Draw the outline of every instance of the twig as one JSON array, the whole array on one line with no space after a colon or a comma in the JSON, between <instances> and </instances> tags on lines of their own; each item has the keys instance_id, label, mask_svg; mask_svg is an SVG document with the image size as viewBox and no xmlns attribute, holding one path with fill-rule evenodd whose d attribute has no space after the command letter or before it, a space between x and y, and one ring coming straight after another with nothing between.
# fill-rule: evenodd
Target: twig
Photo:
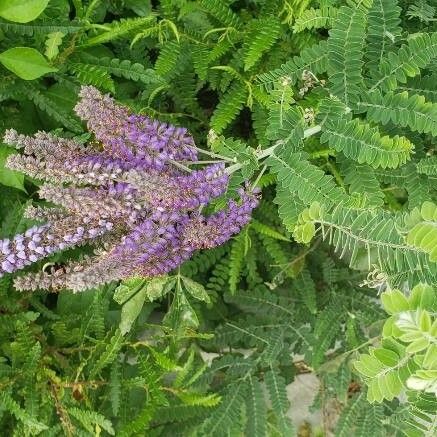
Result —
<instances>
[{"instance_id":1,"label":"twig","mask_svg":"<svg viewBox=\"0 0 437 437\"><path fill-rule=\"evenodd\" d=\"M257 160L263 159L272 155L277 147L283 144L282 141L278 141L277 143L270 147L266 149L260 151L256 156ZM304 138L307 138L316 134L321 130L321 125L317 125L312 127L305 130L304 133ZM237 171L243 167L243 163L237 163L225 169L228 174L231 174Z\"/></svg>"}]
</instances>

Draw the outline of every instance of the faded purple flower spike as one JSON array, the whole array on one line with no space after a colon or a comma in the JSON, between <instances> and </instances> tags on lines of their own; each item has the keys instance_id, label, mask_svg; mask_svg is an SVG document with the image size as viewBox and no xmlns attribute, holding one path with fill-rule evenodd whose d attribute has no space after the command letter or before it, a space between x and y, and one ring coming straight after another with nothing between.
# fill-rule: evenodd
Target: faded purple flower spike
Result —
<instances>
[{"instance_id":1,"label":"faded purple flower spike","mask_svg":"<svg viewBox=\"0 0 437 437\"><path fill-rule=\"evenodd\" d=\"M102 95L96 88L89 86L84 86L80 92L81 101L76 105L75 110L78 116L87 122L88 129L94 133L96 137L113 156L119 158L130 161L136 161L144 167L149 168L163 169L168 160L197 160L197 154L194 148L194 141L185 128L176 127L150 119L142 115L130 114L127 108L116 104L108 95Z\"/></svg>"},{"instance_id":2,"label":"faded purple flower spike","mask_svg":"<svg viewBox=\"0 0 437 437\"><path fill-rule=\"evenodd\" d=\"M7 164L10 168L50 182L39 187L39 196L56 205L51 207L29 206L24 215L41 223L10 239L0 240L0 275L14 272L55 253L83 244L93 244L96 248L95 255L80 261L73 261L60 269L28 274L15 279L15 285L18 290L54 289L67 288L80 291L134 275L149 277L166 273L178 266L198 249L210 248L224 243L249 222L251 212L258 202L257 193L240 190L240 201L231 200L227 208L208 217L202 215L199 208L206 205L227 190L229 178L222 163L214 164L193 171L189 168L197 159L194 141L184 128L175 127L132 113L92 87L82 87L76 110L100 143L84 146L74 141L39 132L32 137L21 135L13 130L6 131L4 141L21 149L23 154L9 157Z\"/></svg>"}]
</instances>

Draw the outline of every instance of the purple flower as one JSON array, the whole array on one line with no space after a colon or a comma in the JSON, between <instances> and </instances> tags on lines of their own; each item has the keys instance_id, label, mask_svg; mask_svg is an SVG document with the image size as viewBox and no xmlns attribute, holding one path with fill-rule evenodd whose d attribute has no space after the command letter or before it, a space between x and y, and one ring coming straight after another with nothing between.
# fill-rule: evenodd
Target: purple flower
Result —
<instances>
[{"instance_id":1,"label":"purple flower","mask_svg":"<svg viewBox=\"0 0 437 437\"><path fill-rule=\"evenodd\" d=\"M94 244L97 254L78 262L71 262L60 271L32 273L16 278L15 285L19 290L52 289L68 288L78 292L111 281L135 275L154 276L169 272L191 256L195 250L210 248L224 243L249 222L251 212L258 202L256 193L240 190L240 201L231 200L226 209L208 217L202 215L199 208L227 191L229 179L223 164L219 163L191 171L189 165L198 158L193 139L184 128L168 125L130 112L92 87L83 87L76 110L100 143L84 146L72 141L41 132L32 137L21 135L11 129L5 133L5 141L22 149L24 154L10 156L7 165L11 168L50 182L40 186L39 196L56 206L49 207L28 207L24 215L43 223L9 239L0 240L0 275L17 271L52 254L83 244Z\"/></svg>"},{"instance_id":2,"label":"purple flower","mask_svg":"<svg viewBox=\"0 0 437 437\"><path fill-rule=\"evenodd\" d=\"M131 162L136 160L145 167L162 170L169 159L178 160L197 160L197 154L194 148L194 141L185 128L180 128L156 121L141 115L130 114L127 108L116 104L108 95L103 95L95 88L91 86L84 86L80 92L81 101L76 105L75 110L78 116L87 122L88 128L103 145L105 149L113 156Z\"/></svg>"}]
</instances>

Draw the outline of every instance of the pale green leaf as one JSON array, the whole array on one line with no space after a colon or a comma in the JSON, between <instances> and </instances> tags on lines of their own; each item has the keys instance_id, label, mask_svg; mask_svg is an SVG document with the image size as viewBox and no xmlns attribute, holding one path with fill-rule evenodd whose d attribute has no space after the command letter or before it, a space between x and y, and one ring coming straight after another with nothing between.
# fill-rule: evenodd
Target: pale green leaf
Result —
<instances>
[{"instance_id":1,"label":"pale green leaf","mask_svg":"<svg viewBox=\"0 0 437 437\"><path fill-rule=\"evenodd\" d=\"M37 18L44 10L47 6L50 0L0 0L0 16L5 19L11 21L21 23L26 23L31 21Z\"/></svg>"},{"instance_id":2,"label":"pale green leaf","mask_svg":"<svg viewBox=\"0 0 437 437\"><path fill-rule=\"evenodd\" d=\"M122 335L124 335L130 331L133 324L139 315L143 307L146 297L147 289L143 288L123 305L121 312L121 320L119 326Z\"/></svg>"},{"instance_id":3,"label":"pale green leaf","mask_svg":"<svg viewBox=\"0 0 437 437\"><path fill-rule=\"evenodd\" d=\"M17 153L16 151L10 148L0 144L0 183L4 185L19 189L19 190L26 191L24 187L24 174L16 172L8 169L5 166L6 159L12 154Z\"/></svg>"},{"instance_id":4,"label":"pale green leaf","mask_svg":"<svg viewBox=\"0 0 437 437\"><path fill-rule=\"evenodd\" d=\"M55 32L53 32L47 35L47 39L45 43L46 49L44 55L50 60L54 59L59 53L59 48L62 43L62 40L65 35L65 34L59 31Z\"/></svg>"},{"instance_id":5,"label":"pale green leaf","mask_svg":"<svg viewBox=\"0 0 437 437\"><path fill-rule=\"evenodd\" d=\"M24 80L34 80L48 73L58 71L58 69L50 65L42 54L33 48L25 47L15 47L5 51L0 54L0 62L8 69Z\"/></svg>"},{"instance_id":6,"label":"pale green leaf","mask_svg":"<svg viewBox=\"0 0 437 437\"><path fill-rule=\"evenodd\" d=\"M390 314L395 314L403 311L407 311L409 308L409 303L407 299L403 294L403 293L398 290L393 290L385 292L381 295L381 299L385 310Z\"/></svg>"},{"instance_id":7,"label":"pale green leaf","mask_svg":"<svg viewBox=\"0 0 437 437\"><path fill-rule=\"evenodd\" d=\"M398 363L399 359L399 356L394 352L388 349L384 348L379 348L372 351L372 352L375 358L376 358L383 364L390 367L394 366Z\"/></svg>"},{"instance_id":8,"label":"pale green leaf","mask_svg":"<svg viewBox=\"0 0 437 437\"><path fill-rule=\"evenodd\" d=\"M189 278L182 276L182 280L186 289L194 298L208 303L210 302L210 298L205 289L200 283L196 282Z\"/></svg>"}]
</instances>

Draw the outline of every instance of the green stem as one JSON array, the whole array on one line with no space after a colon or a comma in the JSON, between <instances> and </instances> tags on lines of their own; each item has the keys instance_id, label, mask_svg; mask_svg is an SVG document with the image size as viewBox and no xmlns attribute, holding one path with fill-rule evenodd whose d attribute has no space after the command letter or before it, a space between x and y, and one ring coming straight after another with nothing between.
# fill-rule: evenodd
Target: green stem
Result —
<instances>
[{"instance_id":1,"label":"green stem","mask_svg":"<svg viewBox=\"0 0 437 437\"><path fill-rule=\"evenodd\" d=\"M221 163L224 161L220 160L199 160L197 161L184 161L182 162L189 165L193 165L210 164Z\"/></svg>"},{"instance_id":2,"label":"green stem","mask_svg":"<svg viewBox=\"0 0 437 437\"><path fill-rule=\"evenodd\" d=\"M218 158L225 161L231 162L235 162L233 159L217 153L211 152L212 151L202 149L195 146L193 148L200 153L202 153L212 157Z\"/></svg>"},{"instance_id":3,"label":"green stem","mask_svg":"<svg viewBox=\"0 0 437 437\"><path fill-rule=\"evenodd\" d=\"M268 166L264 165L261 170L258 176L252 185L251 191L253 191L256 187L265 171L266 171L267 167Z\"/></svg>"},{"instance_id":4,"label":"green stem","mask_svg":"<svg viewBox=\"0 0 437 437\"><path fill-rule=\"evenodd\" d=\"M263 159L272 155L277 147L283 144L283 141L278 141L272 146L266 149L260 151L256 156L258 161L259 160ZM320 124L312 127L305 130L304 133L304 138L307 138L316 134L320 132L321 128ZM243 163L237 163L232 165L226 169L227 174L231 174L237 171L243 167Z\"/></svg>"},{"instance_id":5,"label":"green stem","mask_svg":"<svg viewBox=\"0 0 437 437\"><path fill-rule=\"evenodd\" d=\"M174 160L170 159L169 162L176 167L185 171L189 173L193 172L192 171L190 168Z\"/></svg>"}]
</instances>

